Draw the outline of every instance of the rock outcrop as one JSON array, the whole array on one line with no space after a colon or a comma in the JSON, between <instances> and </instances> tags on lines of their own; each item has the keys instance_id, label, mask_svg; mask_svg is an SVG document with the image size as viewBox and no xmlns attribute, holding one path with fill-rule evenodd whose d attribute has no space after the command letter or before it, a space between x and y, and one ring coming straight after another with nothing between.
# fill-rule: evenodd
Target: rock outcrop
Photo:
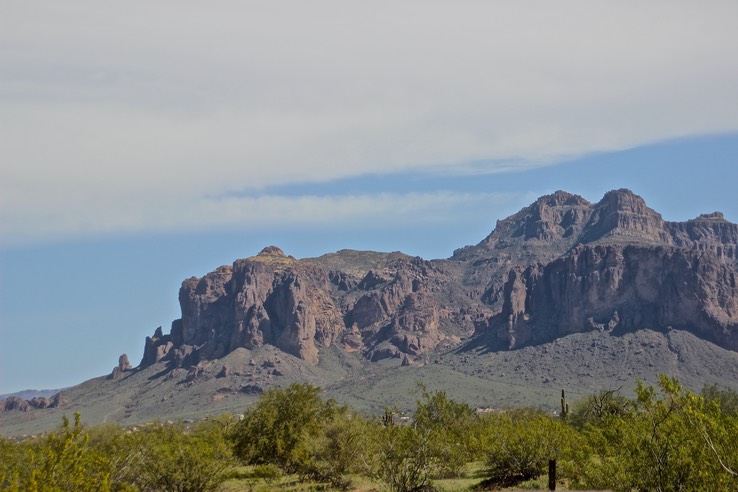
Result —
<instances>
[{"instance_id":1,"label":"rock outcrop","mask_svg":"<svg viewBox=\"0 0 738 492\"><path fill-rule=\"evenodd\" d=\"M109 377L111 379L117 379L121 377L123 373L132 369L132 367L126 354L122 354L119 358L118 365L114 367Z\"/></svg>"},{"instance_id":2,"label":"rock outcrop","mask_svg":"<svg viewBox=\"0 0 738 492\"><path fill-rule=\"evenodd\" d=\"M728 222L720 212L701 215L695 219L684 222L670 222L665 224L673 240L674 245L681 248L702 251L713 254L719 259L729 262L738 262L738 224Z\"/></svg>"},{"instance_id":3,"label":"rock outcrop","mask_svg":"<svg viewBox=\"0 0 738 492\"><path fill-rule=\"evenodd\" d=\"M619 245L579 245L568 254L544 266L539 264L511 271L505 289L503 310L490 324L496 331L496 338L509 348L548 341L571 333L592 330L605 330L623 333L644 328L660 330L677 329L688 331L730 350L738 351L738 295L736 270L713 254L670 246L647 247Z\"/></svg>"},{"instance_id":4,"label":"rock outcrop","mask_svg":"<svg viewBox=\"0 0 738 492\"><path fill-rule=\"evenodd\" d=\"M10 396L4 400L0 400L0 412L10 411L25 412L36 409L55 408L60 406L67 402L63 398L61 393L58 393L50 398L46 397L35 397L27 400L18 396Z\"/></svg>"},{"instance_id":5,"label":"rock outcrop","mask_svg":"<svg viewBox=\"0 0 738 492\"><path fill-rule=\"evenodd\" d=\"M201 361L220 358L240 347L254 349L269 344L313 364L318 364L320 350L338 342L349 351L362 350L369 359L377 360L402 354L419 355L432 349L446 336L440 326L451 317L450 310L442 304L439 294L451 277L429 262L416 258L389 259L378 268L357 273L331 270L325 267L321 258L299 261L285 255L277 247L268 247L254 257L238 260L231 266L221 267L202 278L190 278L183 282L179 295L183 317L174 322L170 334L164 335L160 328L146 340L142 365L146 366L161 360L170 360L176 367L189 367ZM472 323L461 321L461 329L470 334L475 329Z\"/></svg>"},{"instance_id":6,"label":"rock outcrop","mask_svg":"<svg viewBox=\"0 0 738 492\"><path fill-rule=\"evenodd\" d=\"M0 407L4 411L14 411L27 412L31 407L30 403L26 400L16 396L10 396L2 402L2 406Z\"/></svg>"},{"instance_id":7,"label":"rock outcrop","mask_svg":"<svg viewBox=\"0 0 738 492\"><path fill-rule=\"evenodd\" d=\"M561 191L546 196L498 223L493 232L477 245L458 249L450 259L428 261L396 253L344 251L299 261L271 245L256 255L219 268L201 278L185 279L178 294L183 316L173 322L169 335L158 328L145 344L142 367L164 360L173 366L191 369L202 361L218 359L241 347L252 350L269 344L315 365L320 362L321 352L331 347L362 354L370 361L396 358L398 366L423 357L440 347L457 347L466 342L484 340L491 349L511 349L551 340L575 332L599 330L617 333L642 329L683 329L730 350L738 350L738 292L736 285L738 258L738 227L716 212L685 222L667 222L629 189L608 192L598 203Z\"/></svg>"}]
</instances>

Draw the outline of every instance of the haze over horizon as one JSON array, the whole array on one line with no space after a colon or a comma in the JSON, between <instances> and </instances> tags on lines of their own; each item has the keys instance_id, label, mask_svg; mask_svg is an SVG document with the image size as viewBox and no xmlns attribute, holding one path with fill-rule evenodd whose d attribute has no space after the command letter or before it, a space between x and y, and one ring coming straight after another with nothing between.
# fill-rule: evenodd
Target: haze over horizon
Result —
<instances>
[{"instance_id":1,"label":"haze over horizon","mask_svg":"<svg viewBox=\"0 0 738 492\"><path fill-rule=\"evenodd\" d=\"M73 0L61 3L4 2L0 28L0 374L0 394L26 389L68 386L109 371L124 351L135 365L140 359L145 336L179 316L176 294L180 281L275 244L295 257L309 257L346 248L402 251L427 258L449 257L455 248L479 242L496 223L544 194L563 189L596 202L610 189L629 187L667 220L684 220L718 210L738 222L735 185L738 181L738 34L734 27L738 6L733 2L559 2L555 4L484 2L224 2L216 7L195 2L154 1L141 5L102 5Z\"/></svg>"}]
</instances>

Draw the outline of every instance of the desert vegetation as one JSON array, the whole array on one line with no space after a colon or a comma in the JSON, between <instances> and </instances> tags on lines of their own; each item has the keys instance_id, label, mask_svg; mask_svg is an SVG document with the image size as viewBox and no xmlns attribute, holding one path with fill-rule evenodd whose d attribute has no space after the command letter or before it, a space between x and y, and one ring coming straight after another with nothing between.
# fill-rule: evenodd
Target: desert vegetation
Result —
<instances>
[{"instance_id":1,"label":"desert vegetation","mask_svg":"<svg viewBox=\"0 0 738 492\"><path fill-rule=\"evenodd\" d=\"M448 398L444 392L430 392L421 387L415 412L404 417L389 406L382 415L364 416L321 396L319 388L303 384L267 390L242 416L224 415L189 424L156 422L128 429L114 424L85 427L77 413L53 433L20 441L0 438L0 489L14 491L143 491L388 490L402 492L430 490L481 490L506 488L545 488L549 460L557 459L559 488L628 491L738 490L738 393L711 385L698 394L683 388L675 379L662 376L657 387L638 384L633 398L614 390L604 390L570 405L562 396L562 412L556 416L532 409L513 409L481 412Z\"/></svg>"}]
</instances>

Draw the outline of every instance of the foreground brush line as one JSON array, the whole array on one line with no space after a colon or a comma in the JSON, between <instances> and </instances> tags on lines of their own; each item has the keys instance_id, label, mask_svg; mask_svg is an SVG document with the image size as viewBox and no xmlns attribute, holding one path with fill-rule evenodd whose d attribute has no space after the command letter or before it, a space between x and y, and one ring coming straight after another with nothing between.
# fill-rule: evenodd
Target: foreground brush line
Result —
<instances>
[{"instance_id":1,"label":"foreground brush line","mask_svg":"<svg viewBox=\"0 0 738 492\"><path fill-rule=\"evenodd\" d=\"M59 431L21 442L0 439L0 486L1 490L46 491L86 491L345 490L389 490L403 492L430 490L488 489L516 486L544 488L549 459L557 459L559 485L567 488L674 491L738 489L738 393L708 386L699 395L683 389L677 380L662 375L658 387L638 385L635 398L628 398L614 390L601 391L578 402L558 417L527 408L480 414L440 392L431 393L422 388L414 415L404 420L389 407L382 416L367 418L320 396L319 388L302 384L267 391L241 418L226 414L192 424L155 422L131 429L113 424L84 428L77 413L72 421L65 418Z\"/></svg>"}]
</instances>

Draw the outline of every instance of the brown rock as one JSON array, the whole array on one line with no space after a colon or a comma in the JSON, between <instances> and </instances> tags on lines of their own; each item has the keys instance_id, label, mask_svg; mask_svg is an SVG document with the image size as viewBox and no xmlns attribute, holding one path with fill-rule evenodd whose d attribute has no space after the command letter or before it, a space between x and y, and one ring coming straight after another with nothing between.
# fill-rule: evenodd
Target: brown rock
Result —
<instances>
[{"instance_id":1,"label":"brown rock","mask_svg":"<svg viewBox=\"0 0 738 492\"><path fill-rule=\"evenodd\" d=\"M51 402L49 406L49 408L56 408L65 405L67 402L63 397L62 393L58 393L51 397Z\"/></svg>"},{"instance_id":2,"label":"brown rock","mask_svg":"<svg viewBox=\"0 0 738 492\"><path fill-rule=\"evenodd\" d=\"M109 374L109 379L118 379L122 376L123 372L128 371L132 369L131 365L126 354L122 354L119 358L118 365L114 367L110 375ZM147 341L152 339L147 337Z\"/></svg>"},{"instance_id":3,"label":"brown rock","mask_svg":"<svg viewBox=\"0 0 738 492\"><path fill-rule=\"evenodd\" d=\"M121 371L127 371L132 369L132 367L130 363L129 362L127 354L123 354L119 357L119 361L118 366Z\"/></svg>"},{"instance_id":4,"label":"brown rock","mask_svg":"<svg viewBox=\"0 0 738 492\"><path fill-rule=\"evenodd\" d=\"M6 398L4 402L4 411L14 411L27 412L31 407L28 401L19 397L15 396L11 396Z\"/></svg>"},{"instance_id":5,"label":"brown rock","mask_svg":"<svg viewBox=\"0 0 738 492\"><path fill-rule=\"evenodd\" d=\"M185 382L191 382L201 377L205 374L204 368L198 365L193 367L189 370L185 379Z\"/></svg>"},{"instance_id":6,"label":"brown rock","mask_svg":"<svg viewBox=\"0 0 738 492\"><path fill-rule=\"evenodd\" d=\"M635 193L623 189L609 192L595 205L579 196L560 191L543 197L502 221L481 243L457 250L450 260L427 261L397 253L380 253L345 250L311 259L297 260L273 245L263 249L257 256L241 259L201 277L184 280L179 295L183 318L172 323L170 334L164 335L159 328L146 342L142 366L168 359L173 367L193 367L201 361L217 359L240 347L252 350L269 345L316 365L323 350L338 343L344 351L359 352L372 361L390 358L409 360L442 347L451 348L472 336L477 347L484 343L498 349L517 348L579 331L596 330L616 332L646 328L687 330L731 350L738 350L736 272L738 261L738 227L716 212L683 223L667 222Z\"/></svg>"},{"instance_id":7,"label":"brown rock","mask_svg":"<svg viewBox=\"0 0 738 492\"><path fill-rule=\"evenodd\" d=\"M672 240L671 236L665 228L665 224L660 214L649 208L641 197L625 189L607 192L599 203L594 206L591 217L580 239L581 242L591 242L605 238L612 240L622 240L630 242L648 242L666 244L670 244Z\"/></svg>"},{"instance_id":8,"label":"brown rock","mask_svg":"<svg viewBox=\"0 0 738 492\"><path fill-rule=\"evenodd\" d=\"M199 355L195 348L192 345L184 344L172 351L172 361L175 367L180 367L187 368L196 365L199 361Z\"/></svg>"},{"instance_id":9,"label":"brown rock","mask_svg":"<svg viewBox=\"0 0 738 492\"><path fill-rule=\"evenodd\" d=\"M222 378L230 376L232 372L228 367L224 366L223 366L220 371L216 374L216 378Z\"/></svg>"},{"instance_id":10,"label":"brown rock","mask_svg":"<svg viewBox=\"0 0 738 492\"><path fill-rule=\"evenodd\" d=\"M704 214L693 220L685 222L669 222L666 226L673 238L674 244L679 247L694 250L699 250L711 253L723 261L734 263L738 262L738 224L729 223L719 211L709 214Z\"/></svg>"},{"instance_id":11,"label":"brown rock","mask_svg":"<svg viewBox=\"0 0 738 492\"><path fill-rule=\"evenodd\" d=\"M49 398L43 397L35 397L28 401L29 405L36 409L43 409L47 408L51 406L52 402Z\"/></svg>"},{"instance_id":12,"label":"brown rock","mask_svg":"<svg viewBox=\"0 0 738 492\"><path fill-rule=\"evenodd\" d=\"M253 384L249 384L249 385L242 386L239 391L246 394L255 395L260 394L263 392L263 388L258 385Z\"/></svg>"},{"instance_id":13,"label":"brown rock","mask_svg":"<svg viewBox=\"0 0 738 492\"><path fill-rule=\"evenodd\" d=\"M397 358L401 356L400 350L396 346L390 345L386 345L381 347L376 348L370 352L370 361L374 362L385 359L392 358Z\"/></svg>"},{"instance_id":14,"label":"brown rock","mask_svg":"<svg viewBox=\"0 0 738 492\"><path fill-rule=\"evenodd\" d=\"M168 372L165 377L164 379L167 380L172 380L184 375L185 377L188 373L189 372L182 368L176 367L175 368Z\"/></svg>"},{"instance_id":15,"label":"brown rock","mask_svg":"<svg viewBox=\"0 0 738 492\"><path fill-rule=\"evenodd\" d=\"M265 257L263 256L280 257L278 258L286 257L285 253L277 246L267 246L261 250L258 256Z\"/></svg>"},{"instance_id":16,"label":"brown rock","mask_svg":"<svg viewBox=\"0 0 738 492\"><path fill-rule=\"evenodd\" d=\"M355 323L345 334L342 340L342 348L347 352L355 352L363 350L364 346L362 337L357 325Z\"/></svg>"},{"instance_id":17,"label":"brown rock","mask_svg":"<svg viewBox=\"0 0 738 492\"><path fill-rule=\"evenodd\" d=\"M163 335L161 327L158 327L155 331L153 337L147 337L145 341L144 354L141 363L141 367L146 367L165 359L174 345L172 341L173 334ZM181 319L172 323L172 333L181 332Z\"/></svg>"},{"instance_id":18,"label":"brown rock","mask_svg":"<svg viewBox=\"0 0 738 492\"><path fill-rule=\"evenodd\" d=\"M738 351L738 290L736 286L736 272L713 255L671 247L643 247L631 245L610 245L606 246L579 246L568 255L543 267L528 268L523 272L511 272L506 295L505 306L496 323L498 338L505 341L512 347L548 340L574 332L596 329L616 330L622 332L646 328L670 327L690 331L725 348Z\"/></svg>"},{"instance_id":19,"label":"brown rock","mask_svg":"<svg viewBox=\"0 0 738 492\"><path fill-rule=\"evenodd\" d=\"M544 196L519 212L503 220L498 220L494 231L476 246L463 248L455 251L453 259L464 260L474 260L481 256L503 252L510 258L516 261L529 261L535 257L539 258L552 259L558 256L575 244L593 213L593 205L582 197L561 191Z\"/></svg>"},{"instance_id":20,"label":"brown rock","mask_svg":"<svg viewBox=\"0 0 738 492\"><path fill-rule=\"evenodd\" d=\"M113 380L121 378L122 372L119 366L114 366L114 367L111 373L108 378L109 379L113 379Z\"/></svg>"}]
</instances>

